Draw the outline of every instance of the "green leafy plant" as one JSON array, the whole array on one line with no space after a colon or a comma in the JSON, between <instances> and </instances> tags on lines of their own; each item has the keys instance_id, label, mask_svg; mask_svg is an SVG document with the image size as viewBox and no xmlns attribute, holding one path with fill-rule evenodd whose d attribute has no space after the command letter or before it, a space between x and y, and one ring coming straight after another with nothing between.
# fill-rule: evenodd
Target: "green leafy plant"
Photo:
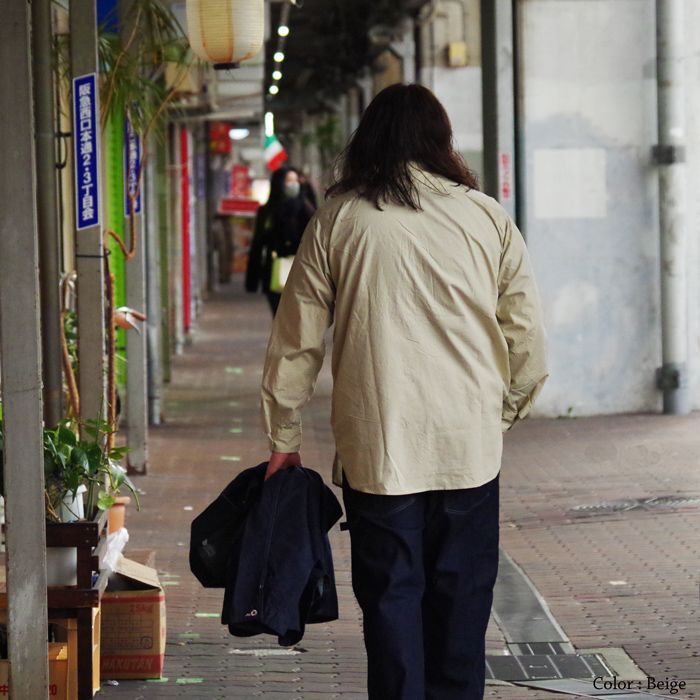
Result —
<instances>
[{"instance_id":1,"label":"green leafy plant","mask_svg":"<svg viewBox=\"0 0 700 700\"><path fill-rule=\"evenodd\" d=\"M108 447L109 425L104 421L98 420L88 421L83 425L84 438L78 437L76 421L62 420L55 429L45 428L43 432L43 445L46 505L47 519L60 522L60 510L66 496L77 498L82 486L87 488L86 514L88 518L94 514L95 509L106 510L114 504L121 489L125 487L130 491L139 507L138 494L134 485L118 461L124 457L129 448L123 447ZM2 476L4 437L3 424L0 419L0 480Z\"/></svg>"},{"instance_id":2,"label":"green leafy plant","mask_svg":"<svg viewBox=\"0 0 700 700\"><path fill-rule=\"evenodd\" d=\"M67 350L73 370L77 375L78 369L78 342L77 313L73 310L66 310L63 314L64 330L66 341Z\"/></svg>"},{"instance_id":3,"label":"green leafy plant","mask_svg":"<svg viewBox=\"0 0 700 700\"><path fill-rule=\"evenodd\" d=\"M83 426L84 438L78 437L75 422L66 419L60 423L55 430L44 430L44 452L47 499L47 511L51 516L50 507L55 511L68 493L75 498L81 485L88 489L86 512L90 518L96 509L105 510L113 505L122 487L126 487L133 495L138 508L139 502L136 488L119 462L128 451L128 447L108 447L108 438L112 431L107 421L97 420L86 421Z\"/></svg>"}]
</instances>

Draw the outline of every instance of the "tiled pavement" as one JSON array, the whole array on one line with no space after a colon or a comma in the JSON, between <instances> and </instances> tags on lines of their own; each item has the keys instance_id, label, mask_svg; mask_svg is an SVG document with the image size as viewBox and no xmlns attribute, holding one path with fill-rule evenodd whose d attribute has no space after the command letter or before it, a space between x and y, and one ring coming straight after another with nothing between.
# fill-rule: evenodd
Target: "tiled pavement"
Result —
<instances>
[{"instance_id":1,"label":"tiled pavement","mask_svg":"<svg viewBox=\"0 0 700 700\"><path fill-rule=\"evenodd\" d=\"M672 697L700 697L700 628L698 610L698 566L700 550L700 509L697 505L584 515L572 508L625 498L676 495L700 496L700 414L685 418L642 416L528 421L507 435L502 482L502 547L521 565L547 601L556 618L577 648L623 647L646 673L660 678L675 677L688 681L688 689ZM167 682L121 681L118 686L103 684L103 697L154 700L177 697L200 698L364 698L364 662L359 614L350 588L348 535L335 527L332 539L341 609L339 622L309 627L297 653L282 655L273 638L232 639L219 622L222 592L202 589L188 572L187 551L190 522L237 472L266 459L266 444L260 429L257 407L262 358L269 329L269 312L261 296L242 295L236 287L224 289L206 304L191 346L174 363L173 382L168 386L164 425L151 430L149 475L137 480L143 492L141 512L129 511L130 547L155 549L168 603ZM328 424L330 381L327 365L318 383L316 395L305 412L303 458L330 482L332 438ZM548 691L489 685L485 696L494 700L553 698ZM492 623L487 639L490 651L503 651L503 637Z\"/></svg>"}]
</instances>

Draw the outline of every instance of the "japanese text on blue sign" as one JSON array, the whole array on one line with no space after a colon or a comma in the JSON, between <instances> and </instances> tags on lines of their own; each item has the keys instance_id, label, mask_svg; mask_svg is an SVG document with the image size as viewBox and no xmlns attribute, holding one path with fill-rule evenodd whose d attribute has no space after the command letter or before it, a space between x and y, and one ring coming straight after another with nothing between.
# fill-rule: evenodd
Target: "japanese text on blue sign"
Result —
<instances>
[{"instance_id":1,"label":"japanese text on blue sign","mask_svg":"<svg viewBox=\"0 0 700 700\"><path fill-rule=\"evenodd\" d=\"M100 225L98 148L99 126L97 119L97 84L95 73L73 78L73 109L75 161L76 224L78 230Z\"/></svg>"},{"instance_id":2,"label":"japanese text on blue sign","mask_svg":"<svg viewBox=\"0 0 700 700\"><path fill-rule=\"evenodd\" d=\"M125 213L128 217L131 212L131 204L132 198L138 192L137 198L136 196L134 209L135 213L140 213L141 207L141 198L139 184L139 171L141 158L140 147L140 138L138 133L134 129L128 117L125 120L125 135L124 142L125 164Z\"/></svg>"}]
</instances>

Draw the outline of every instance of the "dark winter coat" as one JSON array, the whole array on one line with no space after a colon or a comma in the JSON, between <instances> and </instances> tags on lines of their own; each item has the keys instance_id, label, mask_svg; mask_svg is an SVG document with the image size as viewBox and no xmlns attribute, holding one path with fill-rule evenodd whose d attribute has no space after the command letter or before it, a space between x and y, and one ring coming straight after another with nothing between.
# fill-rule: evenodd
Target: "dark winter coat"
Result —
<instances>
[{"instance_id":1,"label":"dark winter coat","mask_svg":"<svg viewBox=\"0 0 700 700\"><path fill-rule=\"evenodd\" d=\"M194 521L190 555L192 568L197 577L220 585L225 568L225 590L222 621L235 636L250 636L262 633L276 634L281 645L295 644L302 638L306 624L331 621L339 617L331 550L327 532L343 514L338 500L315 471L301 467L283 469L264 483L267 462L242 472L224 491L218 499ZM230 539L231 548L226 562L224 553L226 536ZM202 537L209 522L210 534Z\"/></svg>"}]
</instances>

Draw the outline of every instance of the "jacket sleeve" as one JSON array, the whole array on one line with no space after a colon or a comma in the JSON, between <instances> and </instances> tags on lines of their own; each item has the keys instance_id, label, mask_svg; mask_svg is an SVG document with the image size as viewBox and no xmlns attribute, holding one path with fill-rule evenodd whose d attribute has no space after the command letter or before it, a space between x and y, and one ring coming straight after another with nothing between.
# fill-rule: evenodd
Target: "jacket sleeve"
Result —
<instances>
[{"instance_id":1,"label":"jacket sleeve","mask_svg":"<svg viewBox=\"0 0 700 700\"><path fill-rule=\"evenodd\" d=\"M301 410L312 395L325 353L325 332L333 320L335 289L330 273L327 248L323 240L324 233L318 217L314 216L307 227L292 265L272 328L264 366L261 393L263 425L273 451L289 453L299 451L301 443Z\"/></svg>"},{"instance_id":2,"label":"jacket sleeve","mask_svg":"<svg viewBox=\"0 0 700 700\"><path fill-rule=\"evenodd\" d=\"M264 230L265 210L263 206L258 211L255 222L254 234L251 243L246 271L245 284L245 289L249 292L256 292L260 286L262 262L264 239Z\"/></svg>"},{"instance_id":3,"label":"jacket sleeve","mask_svg":"<svg viewBox=\"0 0 700 700\"><path fill-rule=\"evenodd\" d=\"M497 308L497 319L508 346L510 374L510 386L503 403L502 429L507 430L517 421L522 419L528 414L548 375L546 360L546 340L541 303L530 260L522 235L509 216L506 221L498 283L499 293Z\"/></svg>"}]
</instances>

